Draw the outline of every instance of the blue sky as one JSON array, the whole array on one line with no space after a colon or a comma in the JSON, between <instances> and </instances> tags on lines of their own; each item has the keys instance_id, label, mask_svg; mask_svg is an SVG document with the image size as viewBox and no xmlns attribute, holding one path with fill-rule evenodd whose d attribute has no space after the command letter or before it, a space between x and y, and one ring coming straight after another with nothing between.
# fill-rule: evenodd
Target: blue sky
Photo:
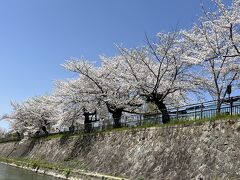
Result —
<instances>
[{"instance_id":1,"label":"blue sky","mask_svg":"<svg viewBox=\"0 0 240 180\"><path fill-rule=\"evenodd\" d=\"M203 2L206 7L211 7L210 0L108 0L40 0L36 1L28 0L7 0L5 1L0 1L0 83L0 115L11 111L10 101L21 101L25 99L36 95L40 95L52 91L54 80L63 79L74 75L65 71L60 65L67 59L71 57L85 57L97 61L99 55L104 54L111 56L117 53L114 44L122 44L128 47L133 47L145 42L144 34L146 33L152 38L157 32L164 31L170 31L175 28L177 24L181 28L188 28L196 21L201 12L200 2ZM0 122L1 127L7 128L9 126L4 122Z\"/></svg>"}]
</instances>

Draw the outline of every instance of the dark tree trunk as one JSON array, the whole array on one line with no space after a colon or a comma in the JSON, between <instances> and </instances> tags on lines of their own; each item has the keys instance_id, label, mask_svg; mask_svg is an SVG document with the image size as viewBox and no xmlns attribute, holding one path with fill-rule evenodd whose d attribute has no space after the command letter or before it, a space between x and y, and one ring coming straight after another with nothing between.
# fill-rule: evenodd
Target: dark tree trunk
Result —
<instances>
[{"instance_id":1,"label":"dark tree trunk","mask_svg":"<svg viewBox=\"0 0 240 180\"><path fill-rule=\"evenodd\" d=\"M18 139L22 139L21 135L18 131L16 132L17 136Z\"/></svg>"},{"instance_id":2,"label":"dark tree trunk","mask_svg":"<svg viewBox=\"0 0 240 180\"><path fill-rule=\"evenodd\" d=\"M74 133L75 129L75 126L72 124L69 128L69 132L72 133Z\"/></svg>"},{"instance_id":3,"label":"dark tree trunk","mask_svg":"<svg viewBox=\"0 0 240 180\"><path fill-rule=\"evenodd\" d=\"M159 94L153 93L147 96L147 102L151 102L155 104L161 112L162 114L162 123L165 124L170 122L170 116L168 112L167 108L164 102L163 103L164 96L163 94Z\"/></svg>"},{"instance_id":4,"label":"dark tree trunk","mask_svg":"<svg viewBox=\"0 0 240 180\"><path fill-rule=\"evenodd\" d=\"M46 136L49 134L45 125L44 127L43 125L42 129Z\"/></svg>"},{"instance_id":5,"label":"dark tree trunk","mask_svg":"<svg viewBox=\"0 0 240 180\"><path fill-rule=\"evenodd\" d=\"M123 110L121 107L120 109L116 109L113 111L112 112L112 116L114 120L114 128L120 128L121 126L121 122L120 122Z\"/></svg>"},{"instance_id":6,"label":"dark tree trunk","mask_svg":"<svg viewBox=\"0 0 240 180\"><path fill-rule=\"evenodd\" d=\"M90 123L86 123L85 125L85 129L84 129L86 133L88 133L92 132L92 124Z\"/></svg>"},{"instance_id":7,"label":"dark tree trunk","mask_svg":"<svg viewBox=\"0 0 240 180\"><path fill-rule=\"evenodd\" d=\"M162 115L162 120L163 124L169 123L170 121L170 116L167 110L167 108L165 104L164 105L163 101L156 101L155 103L160 111L161 111Z\"/></svg>"},{"instance_id":8,"label":"dark tree trunk","mask_svg":"<svg viewBox=\"0 0 240 180\"><path fill-rule=\"evenodd\" d=\"M96 111L95 111L92 113L88 112L84 107L83 111L84 113L83 114L85 118L84 122L85 126L85 132L89 133L93 131L93 124L91 123L96 122L91 120L90 119L90 115L96 115Z\"/></svg>"},{"instance_id":9,"label":"dark tree trunk","mask_svg":"<svg viewBox=\"0 0 240 180\"><path fill-rule=\"evenodd\" d=\"M221 105L222 103L220 97L218 97L217 104L216 115L220 115L221 111Z\"/></svg>"},{"instance_id":10,"label":"dark tree trunk","mask_svg":"<svg viewBox=\"0 0 240 180\"><path fill-rule=\"evenodd\" d=\"M90 133L92 130L92 124L89 117L90 115L90 113L86 111L85 113L84 111L84 115L85 119L84 122L85 128L85 132Z\"/></svg>"},{"instance_id":11,"label":"dark tree trunk","mask_svg":"<svg viewBox=\"0 0 240 180\"><path fill-rule=\"evenodd\" d=\"M116 128L120 128L121 126L121 122L120 122L122 114L124 108L117 108L114 106L109 105L111 104L106 103L106 105L108 109L109 113L113 114L112 115L113 120L114 118L114 123L113 127Z\"/></svg>"},{"instance_id":12,"label":"dark tree trunk","mask_svg":"<svg viewBox=\"0 0 240 180\"><path fill-rule=\"evenodd\" d=\"M70 128L69 126L69 131L70 133L74 133L75 129L74 122L75 122L75 118L72 118L72 122Z\"/></svg>"}]
</instances>

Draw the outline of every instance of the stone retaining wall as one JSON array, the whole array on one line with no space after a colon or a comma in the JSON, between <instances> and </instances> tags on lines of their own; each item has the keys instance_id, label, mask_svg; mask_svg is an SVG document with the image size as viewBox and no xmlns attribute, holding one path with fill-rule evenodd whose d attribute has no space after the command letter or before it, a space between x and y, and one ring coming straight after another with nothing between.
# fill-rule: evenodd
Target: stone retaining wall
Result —
<instances>
[{"instance_id":1,"label":"stone retaining wall","mask_svg":"<svg viewBox=\"0 0 240 180\"><path fill-rule=\"evenodd\" d=\"M12 142L8 143L0 144L0 156L12 158L40 159L52 163L58 163L68 167L94 172L135 179L157 179L155 180L165 179L240 179L240 123L238 120L212 122L187 126L177 126L129 130L118 132L104 133L91 135L64 137L60 138L31 140L22 144Z\"/></svg>"}]
</instances>

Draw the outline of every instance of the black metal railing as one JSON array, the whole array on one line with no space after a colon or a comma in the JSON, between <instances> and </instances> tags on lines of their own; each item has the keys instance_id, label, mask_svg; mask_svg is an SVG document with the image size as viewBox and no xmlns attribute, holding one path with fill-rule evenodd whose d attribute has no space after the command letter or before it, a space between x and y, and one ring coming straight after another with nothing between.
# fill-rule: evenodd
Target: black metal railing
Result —
<instances>
[{"instance_id":1,"label":"black metal railing","mask_svg":"<svg viewBox=\"0 0 240 180\"><path fill-rule=\"evenodd\" d=\"M186 121L199 120L203 119L216 117L218 115L236 115L240 114L240 96L236 96L229 99L222 99L219 101L211 101L183 106L174 108L169 108L168 111L170 118L170 122L179 121ZM121 127L129 127L146 125L157 124L161 124L162 122L163 117L161 113L150 114L142 113L144 114L133 115L135 116L130 116L130 118L122 119L121 122ZM92 124L93 130L97 129L102 130L104 130L115 127L114 122L114 121L110 122L112 123L104 124L104 122L100 122L94 123ZM217 106L218 102L222 103L221 104L221 106L218 110Z\"/></svg>"},{"instance_id":2,"label":"black metal railing","mask_svg":"<svg viewBox=\"0 0 240 180\"><path fill-rule=\"evenodd\" d=\"M195 121L207 118L211 118L215 117L220 114L221 115L240 115L240 96L236 96L231 98L226 99L222 99L219 101L210 101L178 107L172 108L168 108L168 113L170 117L170 122L179 121ZM80 133L84 133L104 131L111 129L116 128L116 126L113 119L107 120L94 122L89 124L81 125L74 126L74 130L70 131L67 127L60 130L56 132L56 131L51 132L47 135L42 133L36 137L41 137L51 135L59 134ZM157 124L162 124L162 113L156 113L152 114L150 113L144 113L140 114L132 114L121 119L119 127L124 128L128 128L147 125L151 126ZM10 137L8 138L4 138L0 139L0 143L3 142L7 142L17 140L20 138L16 137ZM218 104L220 101L221 105L220 109L217 108L217 104Z\"/></svg>"}]
</instances>

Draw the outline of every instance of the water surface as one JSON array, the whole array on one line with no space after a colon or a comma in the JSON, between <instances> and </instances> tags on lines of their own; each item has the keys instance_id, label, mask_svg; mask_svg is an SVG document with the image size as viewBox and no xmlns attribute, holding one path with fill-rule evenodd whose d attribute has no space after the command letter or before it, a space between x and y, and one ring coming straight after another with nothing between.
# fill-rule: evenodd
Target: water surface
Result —
<instances>
[{"instance_id":1,"label":"water surface","mask_svg":"<svg viewBox=\"0 0 240 180\"><path fill-rule=\"evenodd\" d=\"M19 168L14 167L2 164L0 164L0 180L61 180L58 178L56 178L49 176L35 173L31 171L26 170Z\"/></svg>"}]
</instances>

